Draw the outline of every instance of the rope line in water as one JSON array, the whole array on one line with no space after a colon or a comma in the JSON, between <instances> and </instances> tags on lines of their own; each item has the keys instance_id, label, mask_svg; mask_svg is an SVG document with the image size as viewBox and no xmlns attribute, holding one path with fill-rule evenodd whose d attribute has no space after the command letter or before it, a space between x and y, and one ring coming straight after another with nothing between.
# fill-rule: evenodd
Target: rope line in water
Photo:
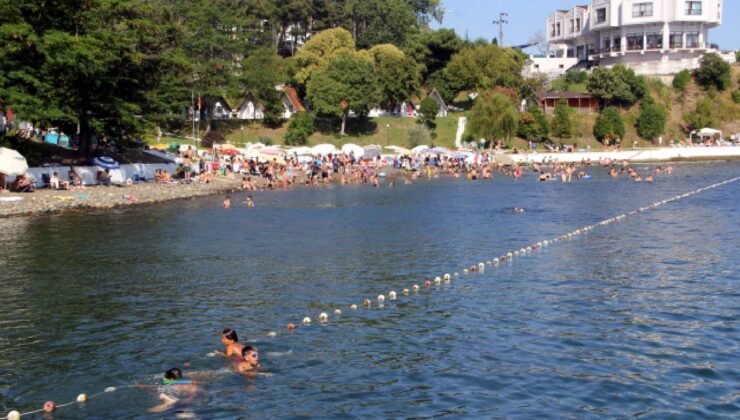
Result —
<instances>
[{"instance_id":1,"label":"rope line in water","mask_svg":"<svg viewBox=\"0 0 740 420\"><path fill-rule=\"evenodd\" d=\"M505 253L501 256L469 267L462 270L464 275L476 272L483 272L486 266L497 266L504 261L513 261L514 257L526 255L540 248L545 247L560 241L570 240L580 235L604 226L624 220L628 217L698 194L705 191L738 181L740 177L739 177L717 183L666 199L638 209L601 221L550 239L543 240L531 245ZM123 388L138 387L138 385L126 385L117 387L107 387L102 391L89 396L83 393L79 394L75 400L57 405L52 401L47 401L41 409L25 412L11 411L1 419L18 420L23 416L45 412L52 413L55 409L84 403L90 399L114 392ZM459 272L453 274L445 273L442 277L438 276L431 280L425 280L424 287L429 289L432 284L439 285L443 283L451 283L453 277L459 277ZM422 289L417 283L409 288L403 288L401 294L408 297L412 292L418 292ZM330 320L327 312L321 312L317 319L322 323L326 323ZM393 301L399 298L398 293L393 290L387 293L387 300ZM380 293L375 299L381 308L386 299L386 295ZM312 319L306 315L301 322L304 326L312 325ZM367 308L372 308L372 300L365 299L362 305ZM298 328L297 324L289 323L286 330L292 331ZM350 304L349 309L355 312L358 308L358 304ZM266 336L273 337L278 336L275 331L269 331ZM333 311L337 316L342 314L341 308L337 308ZM208 353L208 356L213 356L213 353Z\"/></svg>"}]
</instances>

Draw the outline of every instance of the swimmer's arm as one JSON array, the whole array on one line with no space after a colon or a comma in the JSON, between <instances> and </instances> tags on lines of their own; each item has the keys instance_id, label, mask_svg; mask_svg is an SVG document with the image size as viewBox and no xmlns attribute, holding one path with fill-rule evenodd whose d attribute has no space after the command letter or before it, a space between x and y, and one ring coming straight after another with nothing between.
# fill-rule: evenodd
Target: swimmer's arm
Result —
<instances>
[{"instance_id":1,"label":"swimmer's arm","mask_svg":"<svg viewBox=\"0 0 740 420\"><path fill-rule=\"evenodd\" d=\"M151 413L160 413L166 411L172 407L176 402L177 404L178 399L164 394L160 394L159 397L162 403L156 406L149 408L147 411Z\"/></svg>"}]
</instances>

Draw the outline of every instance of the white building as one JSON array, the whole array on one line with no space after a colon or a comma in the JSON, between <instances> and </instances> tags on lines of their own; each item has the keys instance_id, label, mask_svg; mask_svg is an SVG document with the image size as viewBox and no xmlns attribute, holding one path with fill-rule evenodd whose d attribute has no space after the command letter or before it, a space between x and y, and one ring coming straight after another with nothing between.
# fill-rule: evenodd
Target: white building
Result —
<instances>
[{"instance_id":1,"label":"white building","mask_svg":"<svg viewBox=\"0 0 740 420\"><path fill-rule=\"evenodd\" d=\"M569 10L558 10L547 19L548 44L556 51L558 56L576 58L580 61L590 61L595 65L612 66L616 64L623 64L634 69L640 75L670 75L684 69L691 69L699 67L699 60L707 51L715 51L709 45L708 30L722 24L722 0L593 0L590 5L577 6Z\"/></svg>"}]
</instances>

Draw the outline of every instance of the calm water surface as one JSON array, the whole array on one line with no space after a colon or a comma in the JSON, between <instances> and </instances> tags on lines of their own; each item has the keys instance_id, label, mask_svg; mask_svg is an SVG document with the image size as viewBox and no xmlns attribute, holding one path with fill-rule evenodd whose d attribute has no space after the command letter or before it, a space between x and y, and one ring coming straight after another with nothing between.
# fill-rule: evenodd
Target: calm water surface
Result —
<instances>
[{"instance_id":1,"label":"calm water surface","mask_svg":"<svg viewBox=\"0 0 740 420\"><path fill-rule=\"evenodd\" d=\"M92 394L108 386L155 382L164 370L190 362L195 370L211 372L204 397L155 417L172 419L177 411L189 411L199 418L432 418L619 418L639 416L658 418L737 418L740 412L738 201L740 183L733 183L650 211L505 264L372 310L348 311L348 305L498 256L505 252L691 190L740 175L738 163L676 165L674 175L646 185L608 178L603 169L592 168L593 179L569 184L537 182L532 173L517 181L507 178L475 183L446 178L389 188L348 187L254 194L257 208L220 209L220 196L102 213L74 214L0 220L0 411L37 409L48 399L68 402L81 392ZM125 387L80 405L57 410L54 418L141 418L158 401L155 391ZM243 339L259 347L264 366L273 376L249 379L227 372L225 360L205 356L219 346L219 331L225 327L235 327ZM341 306L346 310L328 323L285 333L284 325ZM524 215L512 214L514 205L528 209Z\"/></svg>"}]
</instances>

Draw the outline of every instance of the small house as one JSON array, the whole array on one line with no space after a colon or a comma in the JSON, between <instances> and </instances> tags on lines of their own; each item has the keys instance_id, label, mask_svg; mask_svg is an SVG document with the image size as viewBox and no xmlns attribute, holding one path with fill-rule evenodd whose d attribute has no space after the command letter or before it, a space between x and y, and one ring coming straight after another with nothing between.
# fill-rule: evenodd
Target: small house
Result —
<instances>
[{"instance_id":1,"label":"small house","mask_svg":"<svg viewBox=\"0 0 740 420\"><path fill-rule=\"evenodd\" d=\"M429 97L439 104L439 111L436 117L447 117L449 109L444 100L435 88L429 95Z\"/></svg>"},{"instance_id":2,"label":"small house","mask_svg":"<svg viewBox=\"0 0 740 420\"><path fill-rule=\"evenodd\" d=\"M537 101L539 106L543 109L545 113L553 113L555 107L560 100L565 100L567 104L570 108L583 113L598 113L600 100L597 96L587 93L564 91L546 92L542 91L537 93Z\"/></svg>"}]
</instances>

